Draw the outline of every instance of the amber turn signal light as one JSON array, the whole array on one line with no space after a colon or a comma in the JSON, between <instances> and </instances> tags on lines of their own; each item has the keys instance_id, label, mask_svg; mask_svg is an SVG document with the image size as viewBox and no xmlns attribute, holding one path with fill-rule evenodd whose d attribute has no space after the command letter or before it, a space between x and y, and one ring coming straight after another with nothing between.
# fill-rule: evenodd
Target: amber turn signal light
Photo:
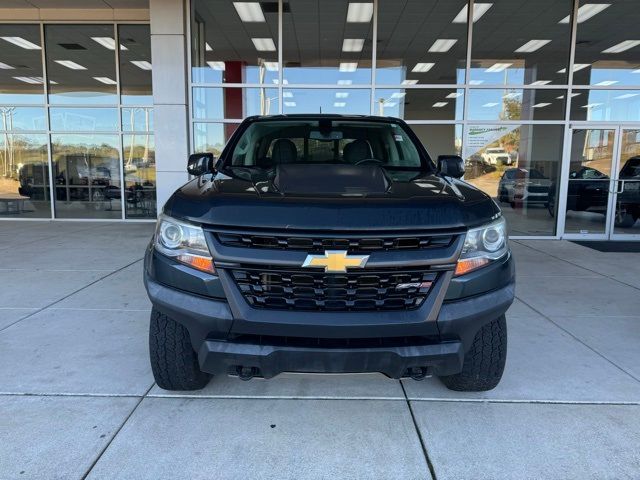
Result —
<instances>
[{"instance_id":1,"label":"amber turn signal light","mask_svg":"<svg viewBox=\"0 0 640 480\"><path fill-rule=\"evenodd\" d=\"M462 259L458 261L455 271L455 276L459 276L468 273L488 264L489 260L487 258L479 257L474 258Z\"/></svg>"}]
</instances>

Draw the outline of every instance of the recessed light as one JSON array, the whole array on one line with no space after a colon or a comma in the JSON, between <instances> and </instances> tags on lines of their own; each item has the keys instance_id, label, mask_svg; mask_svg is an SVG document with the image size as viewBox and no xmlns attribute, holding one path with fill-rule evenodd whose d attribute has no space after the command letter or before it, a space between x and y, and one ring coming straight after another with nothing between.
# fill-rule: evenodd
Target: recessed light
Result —
<instances>
[{"instance_id":1,"label":"recessed light","mask_svg":"<svg viewBox=\"0 0 640 480\"><path fill-rule=\"evenodd\" d=\"M336 92L335 95L336 98L348 98L349 94L348 92Z\"/></svg>"},{"instance_id":2,"label":"recessed light","mask_svg":"<svg viewBox=\"0 0 640 480\"><path fill-rule=\"evenodd\" d=\"M352 80L346 79L342 79L344 80L338 80L337 83L338 85L342 85L342 86L346 85L350 85L352 84Z\"/></svg>"},{"instance_id":3,"label":"recessed light","mask_svg":"<svg viewBox=\"0 0 640 480\"><path fill-rule=\"evenodd\" d=\"M625 99L626 99L634 97L640 95L639 93L628 93L626 94L625 94L614 97L614 99L620 99L618 100Z\"/></svg>"},{"instance_id":4,"label":"recessed light","mask_svg":"<svg viewBox=\"0 0 640 480\"><path fill-rule=\"evenodd\" d=\"M506 99L511 99L516 98L522 95L522 92L512 92L507 94L506 94L502 97Z\"/></svg>"},{"instance_id":5,"label":"recessed light","mask_svg":"<svg viewBox=\"0 0 640 480\"><path fill-rule=\"evenodd\" d=\"M469 83L471 85L479 85L483 83L485 81L481 80L470 80Z\"/></svg>"},{"instance_id":6,"label":"recessed light","mask_svg":"<svg viewBox=\"0 0 640 480\"><path fill-rule=\"evenodd\" d=\"M345 38L343 41L342 52L362 52L364 44L364 39L357 39Z\"/></svg>"},{"instance_id":7,"label":"recessed light","mask_svg":"<svg viewBox=\"0 0 640 480\"><path fill-rule=\"evenodd\" d=\"M293 97L293 93L291 92L283 92L283 98L291 98Z\"/></svg>"},{"instance_id":8,"label":"recessed light","mask_svg":"<svg viewBox=\"0 0 640 480\"><path fill-rule=\"evenodd\" d=\"M451 92L445 97L451 99L462 97L461 96L464 94L460 92Z\"/></svg>"},{"instance_id":9,"label":"recessed light","mask_svg":"<svg viewBox=\"0 0 640 480\"><path fill-rule=\"evenodd\" d=\"M251 39L257 51L275 51L276 49L274 42L271 38L251 38Z\"/></svg>"},{"instance_id":10,"label":"recessed light","mask_svg":"<svg viewBox=\"0 0 640 480\"><path fill-rule=\"evenodd\" d=\"M429 49L428 52L435 53L441 53L448 52L458 40L456 39L437 39Z\"/></svg>"},{"instance_id":11,"label":"recessed light","mask_svg":"<svg viewBox=\"0 0 640 480\"><path fill-rule=\"evenodd\" d=\"M277 71L278 69L278 62L266 61L264 63L266 70L271 71Z\"/></svg>"},{"instance_id":12,"label":"recessed light","mask_svg":"<svg viewBox=\"0 0 640 480\"><path fill-rule=\"evenodd\" d=\"M30 84L43 84L44 82L43 78L41 77L31 77L19 76L15 76L14 79Z\"/></svg>"},{"instance_id":13,"label":"recessed light","mask_svg":"<svg viewBox=\"0 0 640 480\"><path fill-rule=\"evenodd\" d=\"M618 83L618 81L614 80L606 80L593 84L596 86L609 86Z\"/></svg>"},{"instance_id":14,"label":"recessed light","mask_svg":"<svg viewBox=\"0 0 640 480\"><path fill-rule=\"evenodd\" d=\"M433 104L432 107L439 108L446 106L449 103L447 102L437 102Z\"/></svg>"},{"instance_id":15,"label":"recessed light","mask_svg":"<svg viewBox=\"0 0 640 480\"><path fill-rule=\"evenodd\" d=\"M25 39L21 37L15 36L1 36L2 39L19 47L30 50L40 50L41 48L40 46Z\"/></svg>"},{"instance_id":16,"label":"recessed light","mask_svg":"<svg viewBox=\"0 0 640 480\"><path fill-rule=\"evenodd\" d=\"M473 10L473 23L479 20L489 9L494 3L475 3ZM451 23L458 23L462 24L467 23L468 11L467 5L465 5L456 16Z\"/></svg>"},{"instance_id":17,"label":"recessed light","mask_svg":"<svg viewBox=\"0 0 640 480\"><path fill-rule=\"evenodd\" d=\"M206 63L208 64L211 69L218 71L224 71L226 67L224 61L207 61Z\"/></svg>"},{"instance_id":18,"label":"recessed light","mask_svg":"<svg viewBox=\"0 0 640 480\"><path fill-rule=\"evenodd\" d=\"M490 67L485 70L485 73L496 73L501 72L510 67L514 64L511 63L495 63Z\"/></svg>"},{"instance_id":19,"label":"recessed light","mask_svg":"<svg viewBox=\"0 0 640 480\"><path fill-rule=\"evenodd\" d=\"M587 20L591 18L602 11L610 6L612 4L586 4L578 8L577 17L577 23L582 23ZM568 24L570 21L570 14L559 21L559 23Z\"/></svg>"},{"instance_id":20,"label":"recessed light","mask_svg":"<svg viewBox=\"0 0 640 480\"><path fill-rule=\"evenodd\" d=\"M497 102L489 102L491 103L487 103L483 105L481 107L488 108L494 107L500 104Z\"/></svg>"},{"instance_id":21,"label":"recessed light","mask_svg":"<svg viewBox=\"0 0 640 480\"><path fill-rule=\"evenodd\" d=\"M287 101L283 104L287 107L296 107L296 102L291 101Z\"/></svg>"},{"instance_id":22,"label":"recessed light","mask_svg":"<svg viewBox=\"0 0 640 480\"><path fill-rule=\"evenodd\" d=\"M619 43L602 51L602 53L620 53L640 45L640 40L626 40Z\"/></svg>"},{"instance_id":23,"label":"recessed light","mask_svg":"<svg viewBox=\"0 0 640 480\"><path fill-rule=\"evenodd\" d=\"M395 102L387 101L383 101L382 104L387 107L392 108L396 106L398 104Z\"/></svg>"},{"instance_id":24,"label":"recessed light","mask_svg":"<svg viewBox=\"0 0 640 480\"><path fill-rule=\"evenodd\" d=\"M1 62L0 63L0 69L6 70L10 69L14 69L14 67L5 63Z\"/></svg>"},{"instance_id":25,"label":"recessed light","mask_svg":"<svg viewBox=\"0 0 640 480\"><path fill-rule=\"evenodd\" d=\"M373 16L373 3L349 3L348 7L347 16L347 23L366 23L370 22Z\"/></svg>"},{"instance_id":26,"label":"recessed light","mask_svg":"<svg viewBox=\"0 0 640 480\"><path fill-rule=\"evenodd\" d=\"M150 62L146 61L137 60L133 60L129 62L131 63L139 68L143 70L150 70L152 69L152 65Z\"/></svg>"},{"instance_id":27,"label":"recessed light","mask_svg":"<svg viewBox=\"0 0 640 480\"><path fill-rule=\"evenodd\" d=\"M404 92L394 92L391 96L390 98L402 98L406 96L406 93Z\"/></svg>"},{"instance_id":28,"label":"recessed light","mask_svg":"<svg viewBox=\"0 0 640 480\"><path fill-rule=\"evenodd\" d=\"M346 106L346 102L334 102L334 107L336 107L341 108Z\"/></svg>"},{"instance_id":29,"label":"recessed light","mask_svg":"<svg viewBox=\"0 0 640 480\"><path fill-rule=\"evenodd\" d=\"M551 40L530 40L514 51L517 53L530 53L538 50L544 46L551 42Z\"/></svg>"},{"instance_id":30,"label":"recessed light","mask_svg":"<svg viewBox=\"0 0 640 480\"><path fill-rule=\"evenodd\" d=\"M538 103L532 106L532 108L542 108L551 105L551 103L548 103L544 102L542 103Z\"/></svg>"},{"instance_id":31,"label":"recessed light","mask_svg":"<svg viewBox=\"0 0 640 480\"><path fill-rule=\"evenodd\" d=\"M572 93L570 96L571 98L581 95L580 93ZM564 95L561 95L555 98L559 99L563 99L565 98Z\"/></svg>"},{"instance_id":32,"label":"recessed light","mask_svg":"<svg viewBox=\"0 0 640 480\"><path fill-rule=\"evenodd\" d=\"M209 43L205 42L205 51L213 51L213 49Z\"/></svg>"},{"instance_id":33,"label":"recessed light","mask_svg":"<svg viewBox=\"0 0 640 480\"><path fill-rule=\"evenodd\" d=\"M339 66L339 71L342 72L355 72L357 68L358 64L357 62L341 62Z\"/></svg>"},{"instance_id":34,"label":"recessed light","mask_svg":"<svg viewBox=\"0 0 640 480\"><path fill-rule=\"evenodd\" d=\"M591 66L591 64L574 64L572 70L574 73L585 68L587 68ZM557 73L566 73L567 69L566 68L560 69L562 70L557 71Z\"/></svg>"},{"instance_id":35,"label":"recessed light","mask_svg":"<svg viewBox=\"0 0 640 480\"><path fill-rule=\"evenodd\" d=\"M53 60L58 64L70 69L75 70L86 70L86 67L83 66L77 63L70 60Z\"/></svg>"},{"instance_id":36,"label":"recessed light","mask_svg":"<svg viewBox=\"0 0 640 480\"><path fill-rule=\"evenodd\" d=\"M244 22L266 22L262 9L259 2L232 2L240 18Z\"/></svg>"},{"instance_id":37,"label":"recessed light","mask_svg":"<svg viewBox=\"0 0 640 480\"><path fill-rule=\"evenodd\" d=\"M415 65L411 71L415 73L425 73L432 69L435 65L435 63L426 63L420 62Z\"/></svg>"},{"instance_id":38,"label":"recessed light","mask_svg":"<svg viewBox=\"0 0 640 480\"><path fill-rule=\"evenodd\" d=\"M551 81L549 80L538 80L528 84L532 86L541 85L545 85L551 83Z\"/></svg>"},{"instance_id":39,"label":"recessed light","mask_svg":"<svg viewBox=\"0 0 640 480\"><path fill-rule=\"evenodd\" d=\"M420 81L413 79L406 79L401 82L401 85L414 85L418 83Z\"/></svg>"},{"instance_id":40,"label":"recessed light","mask_svg":"<svg viewBox=\"0 0 640 480\"><path fill-rule=\"evenodd\" d=\"M117 85L117 82L114 80L108 77L93 77L95 80L104 84L111 85Z\"/></svg>"},{"instance_id":41,"label":"recessed light","mask_svg":"<svg viewBox=\"0 0 640 480\"><path fill-rule=\"evenodd\" d=\"M91 37L92 39L98 43L106 48L111 50L115 50L115 41L113 38L109 37ZM124 45L120 44L120 51L124 51L128 50Z\"/></svg>"},{"instance_id":42,"label":"recessed light","mask_svg":"<svg viewBox=\"0 0 640 480\"><path fill-rule=\"evenodd\" d=\"M583 105L582 108L594 108L603 104L601 103L588 103L590 104Z\"/></svg>"}]
</instances>

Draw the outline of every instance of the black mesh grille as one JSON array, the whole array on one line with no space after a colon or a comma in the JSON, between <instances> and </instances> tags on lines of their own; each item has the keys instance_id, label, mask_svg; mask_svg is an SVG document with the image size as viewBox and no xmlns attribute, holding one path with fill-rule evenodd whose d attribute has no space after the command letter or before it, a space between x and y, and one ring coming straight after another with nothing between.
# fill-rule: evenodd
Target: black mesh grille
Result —
<instances>
[{"instance_id":1,"label":"black mesh grille","mask_svg":"<svg viewBox=\"0 0 640 480\"><path fill-rule=\"evenodd\" d=\"M265 234L216 232L218 242L229 246L289 250L298 250L310 252L320 252L331 249L349 250L350 252L365 251L398 250L415 250L429 248L439 248L448 247L455 240L453 235L407 235L369 236L340 238L336 236L327 237L319 236L305 236Z\"/></svg>"},{"instance_id":2,"label":"black mesh grille","mask_svg":"<svg viewBox=\"0 0 640 480\"><path fill-rule=\"evenodd\" d=\"M420 270L407 270L373 271L339 274L293 270L233 269L232 274L244 297L251 306L258 308L304 310L341 311L402 310L418 308L426 297L436 279L437 273Z\"/></svg>"}]
</instances>

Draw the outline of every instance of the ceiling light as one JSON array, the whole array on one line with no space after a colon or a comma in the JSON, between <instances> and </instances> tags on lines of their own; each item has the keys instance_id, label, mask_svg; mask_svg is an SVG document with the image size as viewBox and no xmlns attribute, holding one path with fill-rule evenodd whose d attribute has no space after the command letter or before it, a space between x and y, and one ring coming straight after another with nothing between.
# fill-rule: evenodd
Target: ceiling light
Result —
<instances>
[{"instance_id":1,"label":"ceiling light","mask_svg":"<svg viewBox=\"0 0 640 480\"><path fill-rule=\"evenodd\" d=\"M266 61L264 63L266 70L271 71L277 71L278 69L278 62Z\"/></svg>"},{"instance_id":2,"label":"ceiling light","mask_svg":"<svg viewBox=\"0 0 640 480\"><path fill-rule=\"evenodd\" d=\"M83 66L77 63L70 60L53 60L58 64L70 69L75 70L86 70L86 67Z\"/></svg>"},{"instance_id":3,"label":"ceiling light","mask_svg":"<svg viewBox=\"0 0 640 480\"><path fill-rule=\"evenodd\" d=\"M454 98L458 98L462 96L464 94L460 92L452 92L447 95L446 98L452 99Z\"/></svg>"},{"instance_id":4,"label":"ceiling light","mask_svg":"<svg viewBox=\"0 0 640 480\"><path fill-rule=\"evenodd\" d=\"M14 69L14 67L2 62L0 62L0 69L8 70L9 69Z\"/></svg>"},{"instance_id":5,"label":"ceiling light","mask_svg":"<svg viewBox=\"0 0 640 480\"><path fill-rule=\"evenodd\" d=\"M433 104L432 107L439 108L446 106L449 103L447 102L437 102Z\"/></svg>"},{"instance_id":6,"label":"ceiling light","mask_svg":"<svg viewBox=\"0 0 640 480\"><path fill-rule=\"evenodd\" d=\"M347 23L367 23L371 21L373 14L373 3L349 3L348 7L347 16Z\"/></svg>"},{"instance_id":7,"label":"ceiling light","mask_svg":"<svg viewBox=\"0 0 640 480\"><path fill-rule=\"evenodd\" d=\"M514 64L511 63L495 63L495 64L485 70L485 73L496 73L501 72L510 67Z\"/></svg>"},{"instance_id":8,"label":"ceiling light","mask_svg":"<svg viewBox=\"0 0 640 480\"><path fill-rule=\"evenodd\" d=\"M214 70L220 71L224 71L226 67L224 61L207 61L206 63Z\"/></svg>"},{"instance_id":9,"label":"ceiling light","mask_svg":"<svg viewBox=\"0 0 640 480\"><path fill-rule=\"evenodd\" d=\"M410 79L406 79L401 82L401 85L414 85L418 83L418 80Z\"/></svg>"},{"instance_id":10,"label":"ceiling light","mask_svg":"<svg viewBox=\"0 0 640 480\"><path fill-rule=\"evenodd\" d=\"M115 41L113 38L109 37L91 37L92 39L101 45L111 50L115 50ZM120 51L124 51L128 50L124 45L120 44Z\"/></svg>"},{"instance_id":11,"label":"ceiling light","mask_svg":"<svg viewBox=\"0 0 640 480\"><path fill-rule=\"evenodd\" d=\"M508 99L512 99L522 95L522 92L513 92L504 95L503 98Z\"/></svg>"},{"instance_id":12,"label":"ceiling light","mask_svg":"<svg viewBox=\"0 0 640 480\"><path fill-rule=\"evenodd\" d=\"M1 36L2 39L19 47L30 50L40 50L41 48L40 46L29 41L21 37L15 36Z\"/></svg>"},{"instance_id":13,"label":"ceiling light","mask_svg":"<svg viewBox=\"0 0 640 480\"><path fill-rule=\"evenodd\" d=\"M578 8L577 19L577 23L581 23L591 18L602 11L610 6L612 4L586 4ZM560 23L567 24L570 22L570 16L568 15L558 22Z\"/></svg>"},{"instance_id":14,"label":"ceiling light","mask_svg":"<svg viewBox=\"0 0 640 480\"><path fill-rule=\"evenodd\" d=\"M205 42L205 51L213 51L213 49L209 43Z\"/></svg>"},{"instance_id":15,"label":"ceiling light","mask_svg":"<svg viewBox=\"0 0 640 480\"><path fill-rule=\"evenodd\" d=\"M425 73L432 69L435 65L435 63L426 63L420 62L422 63L417 63L411 71L415 73Z\"/></svg>"},{"instance_id":16,"label":"ceiling light","mask_svg":"<svg viewBox=\"0 0 640 480\"><path fill-rule=\"evenodd\" d=\"M271 38L251 38L251 39L257 51L276 51L276 48L274 42Z\"/></svg>"},{"instance_id":17,"label":"ceiling light","mask_svg":"<svg viewBox=\"0 0 640 480\"><path fill-rule=\"evenodd\" d=\"M614 80L606 80L593 84L596 86L609 86L618 83L618 81Z\"/></svg>"},{"instance_id":18,"label":"ceiling light","mask_svg":"<svg viewBox=\"0 0 640 480\"><path fill-rule=\"evenodd\" d=\"M259 2L232 2L240 18L244 22L266 22L262 9Z\"/></svg>"},{"instance_id":19,"label":"ceiling light","mask_svg":"<svg viewBox=\"0 0 640 480\"><path fill-rule=\"evenodd\" d=\"M341 108L346 106L346 102L334 102L334 107L338 107Z\"/></svg>"},{"instance_id":20,"label":"ceiling light","mask_svg":"<svg viewBox=\"0 0 640 480\"><path fill-rule=\"evenodd\" d=\"M471 85L479 85L483 83L485 81L481 80L470 80L469 83Z\"/></svg>"},{"instance_id":21,"label":"ceiling light","mask_svg":"<svg viewBox=\"0 0 640 480\"><path fill-rule=\"evenodd\" d=\"M539 81L535 81L529 84L532 86L541 85L545 85L551 83L551 81L547 80L537 80Z\"/></svg>"},{"instance_id":22,"label":"ceiling light","mask_svg":"<svg viewBox=\"0 0 640 480\"><path fill-rule=\"evenodd\" d=\"M406 93L404 92L396 92L392 94L390 98L402 98L406 96Z\"/></svg>"},{"instance_id":23,"label":"ceiling light","mask_svg":"<svg viewBox=\"0 0 640 480\"><path fill-rule=\"evenodd\" d=\"M348 92L336 92L335 95L336 98L348 98L349 94Z\"/></svg>"},{"instance_id":24,"label":"ceiling light","mask_svg":"<svg viewBox=\"0 0 640 480\"><path fill-rule=\"evenodd\" d=\"M358 65L357 62L341 62L339 66L339 71L342 72L352 72L356 71Z\"/></svg>"},{"instance_id":25,"label":"ceiling light","mask_svg":"<svg viewBox=\"0 0 640 480\"><path fill-rule=\"evenodd\" d=\"M129 62L141 69L146 70L150 70L152 69L152 65L150 62L146 61L137 60L133 60Z\"/></svg>"},{"instance_id":26,"label":"ceiling light","mask_svg":"<svg viewBox=\"0 0 640 480\"><path fill-rule=\"evenodd\" d=\"M114 80L108 77L92 77L96 80L104 84L111 85L117 85L117 82Z\"/></svg>"},{"instance_id":27,"label":"ceiling light","mask_svg":"<svg viewBox=\"0 0 640 480\"><path fill-rule=\"evenodd\" d=\"M291 101L287 101L283 104L287 107L296 107L296 102Z\"/></svg>"},{"instance_id":28,"label":"ceiling light","mask_svg":"<svg viewBox=\"0 0 640 480\"><path fill-rule=\"evenodd\" d=\"M283 92L283 98L291 98L293 97L293 93L291 92Z\"/></svg>"},{"instance_id":29,"label":"ceiling light","mask_svg":"<svg viewBox=\"0 0 640 480\"><path fill-rule=\"evenodd\" d=\"M536 51L551 42L551 40L530 40L514 51L517 53L530 53Z\"/></svg>"},{"instance_id":30,"label":"ceiling light","mask_svg":"<svg viewBox=\"0 0 640 480\"><path fill-rule=\"evenodd\" d=\"M603 105L601 104L603 103L588 103L590 104L583 105L582 108L592 108Z\"/></svg>"},{"instance_id":31,"label":"ceiling light","mask_svg":"<svg viewBox=\"0 0 640 480\"><path fill-rule=\"evenodd\" d=\"M488 108L494 107L500 104L497 102L489 102L491 103L487 103L483 105L481 107Z\"/></svg>"},{"instance_id":32,"label":"ceiling light","mask_svg":"<svg viewBox=\"0 0 640 480\"><path fill-rule=\"evenodd\" d=\"M576 72L583 69L591 66L591 64L574 64L572 71L575 73ZM564 68L558 71L556 72L558 73L566 73L566 68Z\"/></svg>"},{"instance_id":33,"label":"ceiling light","mask_svg":"<svg viewBox=\"0 0 640 480\"><path fill-rule=\"evenodd\" d=\"M493 4L491 3L475 3L473 10L473 23L479 20L488 10ZM462 24L467 23L468 11L467 5L465 5L456 16L451 23L460 23Z\"/></svg>"},{"instance_id":34,"label":"ceiling light","mask_svg":"<svg viewBox=\"0 0 640 480\"><path fill-rule=\"evenodd\" d=\"M580 95L580 93L573 93L569 96L572 98L576 96ZM564 95L560 95L562 96L555 97L558 99L564 99Z\"/></svg>"},{"instance_id":35,"label":"ceiling light","mask_svg":"<svg viewBox=\"0 0 640 480\"><path fill-rule=\"evenodd\" d=\"M448 52L458 40L456 39L437 39L429 49L428 52L439 53Z\"/></svg>"},{"instance_id":36,"label":"ceiling light","mask_svg":"<svg viewBox=\"0 0 640 480\"><path fill-rule=\"evenodd\" d=\"M339 85L350 85L352 84L352 80L338 80L337 83Z\"/></svg>"},{"instance_id":37,"label":"ceiling light","mask_svg":"<svg viewBox=\"0 0 640 480\"><path fill-rule=\"evenodd\" d=\"M385 106L391 108L395 107L397 104L396 102L386 101L384 101L383 104Z\"/></svg>"},{"instance_id":38,"label":"ceiling light","mask_svg":"<svg viewBox=\"0 0 640 480\"><path fill-rule=\"evenodd\" d=\"M532 106L532 108L542 108L551 105L551 103L546 103L542 102L544 103L538 103Z\"/></svg>"},{"instance_id":39,"label":"ceiling light","mask_svg":"<svg viewBox=\"0 0 640 480\"><path fill-rule=\"evenodd\" d=\"M44 82L43 78L41 77L31 77L19 76L15 76L14 79L21 81L25 83L34 84L43 84Z\"/></svg>"},{"instance_id":40,"label":"ceiling light","mask_svg":"<svg viewBox=\"0 0 640 480\"><path fill-rule=\"evenodd\" d=\"M602 53L620 53L640 45L640 40L626 40L619 43L602 51Z\"/></svg>"},{"instance_id":41,"label":"ceiling light","mask_svg":"<svg viewBox=\"0 0 640 480\"><path fill-rule=\"evenodd\" d=\"M625 94L614 97L614 99L620 99L618 100L630 98L640 95L639 93L629 93Z\"/></svg>"},{"instance_id":42,"label":"ceiling light","mask_svg":"<svg viewBox=\"0 0 640 480\"><path fill-rule=\"evenodd\" d=\"M364 44L364 39L353 39L345 38L343 41L342 52L362 52Z\"/></svg>"}]
</instances>

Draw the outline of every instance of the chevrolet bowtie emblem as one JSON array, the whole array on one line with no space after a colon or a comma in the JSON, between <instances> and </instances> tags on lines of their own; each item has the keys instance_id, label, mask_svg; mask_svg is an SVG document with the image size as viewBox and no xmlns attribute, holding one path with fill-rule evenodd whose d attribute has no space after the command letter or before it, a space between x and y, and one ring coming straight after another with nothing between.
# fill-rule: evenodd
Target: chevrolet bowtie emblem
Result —
<instances>
[{"instance_id":1,"label":"chevrolet bowtie emblem","mask_svg":"<svg viewBox=\"0 0 640 480\"><path fill-rule=\"evenodd\" d=\"M365 265L369 258L369 255L348 255L347 251L325 251L323 255L308 255L303 263L302 267L324 267L326 273L345 273L348 268L364 268Z\"/></svg>"}]
</instances>

